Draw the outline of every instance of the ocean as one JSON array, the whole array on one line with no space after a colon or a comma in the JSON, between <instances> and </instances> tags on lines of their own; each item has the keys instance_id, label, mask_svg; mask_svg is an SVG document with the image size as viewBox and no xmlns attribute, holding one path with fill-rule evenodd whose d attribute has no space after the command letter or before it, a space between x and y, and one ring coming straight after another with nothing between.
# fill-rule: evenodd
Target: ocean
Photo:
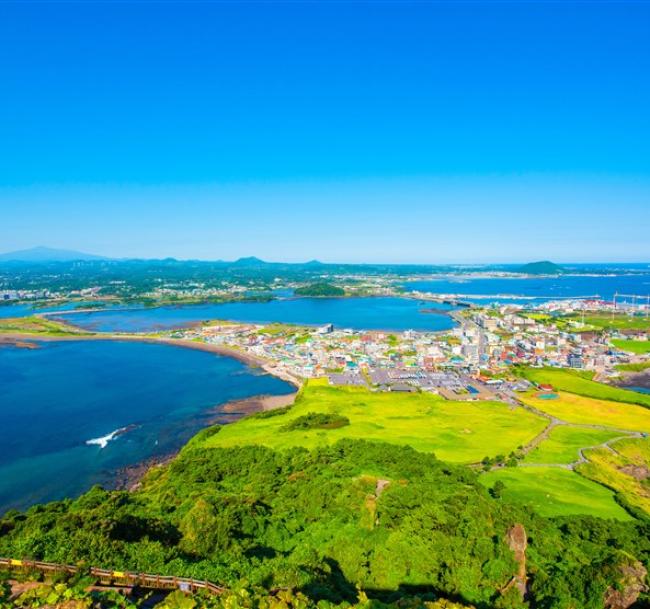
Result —
<instances>
[{"instance_id":1,"label":"ocean","mask_svg":"<svg viewBox=\"0 0 650 609\"><path fill-rule=\"evenodd\" d=\"M30 349L7 346L0 347L0 486L0 514L11 508L23 508L38 502L77 496L95 484L111 484L118 469L177 450L219 413L219 407L229 401L263 394L278 395L294 392L292 385L231 358L177 346L117 341L40 342L38 349Z\"/></svg>"}]
</instances>

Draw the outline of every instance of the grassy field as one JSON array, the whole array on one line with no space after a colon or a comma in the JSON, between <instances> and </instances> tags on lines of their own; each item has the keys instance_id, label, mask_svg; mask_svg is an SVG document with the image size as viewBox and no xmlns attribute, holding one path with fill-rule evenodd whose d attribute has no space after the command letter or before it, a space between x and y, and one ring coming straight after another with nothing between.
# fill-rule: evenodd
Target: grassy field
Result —
<instances>
[{"instance_id":1,"label":"grassy field","mask_svg":"<svg viewBox=\"0 0 650 609\"><path fill-rule=\"evenodd\" d=\"M631 520L631 516L615 502L613 492L596 483L584 478L576 473L565 469L548 467L534 467L504 468L483 474L479 480L490 489L499 480L506 486L501 495L508 501L529 505L540 514L548 517L581 514L620 520Z\"/></svg>"},{"instance_id":2,"label":"grassy field","mask_svg":"<svg viewBox=\"0 0 650 609\"><path fill-rule=\"evenodd\" d=\"M545 440L525 457L524 462L529 463L554 464L566 464L574 462L579 458L579 449L591 446L596 446L621 435L619 432L575 427L565 425L556 427L552 430L549 438Z\"/></svg>"},{"instance_id":3,"label":"grassy field","mask_svg":"<svg viewBox=\"0 0 650 609\"><path fill-rule=\"evenodd\" d=\"M650 409L631 404L596 399L565 392L558 392L558 399L552 400L537 399L533 391L519 396L522 402L569 423L600 425L620 429L634 431L650 431Z\"/></svg>"},{"instance_id":4,"label":"grassy field","mask_svg":"<svg viewBox=\"0 0 650 609\"><path fill-rule=\"evenodd\" d=\"M615 452L601 448L585 451L589 463L579 465L578 471L584 476L615 490L623 496L628 503L650 516L650 486L646 477L650 471L650 439L627 439L616 442L612 445Z\"/></svg>"},{"instance_id":5,"label":"grassy field","mask_svg":"<svg viewBox=\"0 0 650 609\"><path fill-rule=\"evenodd\" d=\"M424 452L433 452L442 460L461 463L476 462L487 456L504 455L529 441L545 427L546 421L524 410L499 402L459 402L447 401L429 394L373 393L363 388L347 387L330 387L324 380L314 380L309 382L293 407L285 413L268 417L253 416L224 427L216 435L198 441L212 447L228 447L257 444L275 448L286 448L296 446L314 447L333 443L342 438L361 438L407 445ZM305 417L310 413L322 413L346 417L350 423L332 430L322 428L285 430L289 423L300 417Z\"/></svg>"},{"instance_id":6,"label":"grassy field","mask_svg":"<svg viewBox=\"0 0 650 609\"><path fill-rule=\"evenodd\" d=\"M84 332L60 322L36 316L0 319L0 334L12 334L16 333L25 334L43 334L57 336L75 334L88 334L88 332Z\"/></svg>"},{"instance_id":7,"label":"grassy field","mask_svg":"<svg viewBox=\"0 0 650 609\"><path fill-rule=\"evenodd\" d=\"M585 316L584 323L588 325L603 329L610 328L621 330L627 329L640 330L650 330L650 319L642 316L630 316L624 313L617 313L613 315L610 313L605 313L601 314L596 314ZM581 315L576 314L571 316L565 316L564 319L570 319L574 321L582 321Z\"/></svg>"},{"instance_id":8,"label":"grassy field","mask_svg":"<svg viewBox=\"0 0 650 609\"><path fill-rule=\"evenodd\" d=\"M616 339L611 341L613 345L617 347L618 349L636 354L643 354L650 353L650 341L621 340Z\"/></svg>"},{"instance_id":9,"label":"grassy field","mask_svg":"<svg viewBox=\"0 0 650 609\"><path fill-rule=\"evenodd\" d=\"M608 400L633 404L638 404L650 408L650 395L643 394L596 382L574 371L564 369L544 368L523 368L519 372L530 381L540 384L551 384L555 389L601 400Z\"/></svg>"}]
</instances>

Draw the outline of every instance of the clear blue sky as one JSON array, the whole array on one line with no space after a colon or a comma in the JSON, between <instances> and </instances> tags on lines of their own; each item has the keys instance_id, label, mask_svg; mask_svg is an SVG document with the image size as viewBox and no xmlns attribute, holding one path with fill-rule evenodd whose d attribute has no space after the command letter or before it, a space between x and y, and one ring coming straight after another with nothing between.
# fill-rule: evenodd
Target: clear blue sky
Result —
<instances>
[{"instance_id":1,"label":"clear blue sky","mask_svg":"<svg viewBox=\"0 0 650 609\"><path fill-rule=\"evenodd\" d=\"M380 261L411 262L521 261L547 257L560 261L650 260L650 2L146 2L22 2L0 2L0 252L43 244L114 256L226 258L253 255L272 260Z\"/></svg>"}]
</instances>

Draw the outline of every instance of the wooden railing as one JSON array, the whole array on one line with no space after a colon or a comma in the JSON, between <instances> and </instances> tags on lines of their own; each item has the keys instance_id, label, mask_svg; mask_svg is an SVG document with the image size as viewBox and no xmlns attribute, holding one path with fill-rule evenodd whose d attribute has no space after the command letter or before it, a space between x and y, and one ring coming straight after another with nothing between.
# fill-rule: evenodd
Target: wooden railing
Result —
<instances>
[{"instance_id":1,"label":"wooden railing","mask_svg":"<svg viewBox=\"0 0 650 609\"><path fill-rule=\"evenodd\" d=\"M206 580L199 580L188 578L103 569L92 567L87 571L91 576L95 577L100 584L111 586L130 586L158 590L171 590L178 589L187 593L192 593L200 591L205 591L213 595L218 595L224 592L224 588ZM63 573L75 574L85 570L76 566L57 563L17 559L0 558L0 569L17 570L35 570L44 574Z\"/></svg>"}]
</instances>

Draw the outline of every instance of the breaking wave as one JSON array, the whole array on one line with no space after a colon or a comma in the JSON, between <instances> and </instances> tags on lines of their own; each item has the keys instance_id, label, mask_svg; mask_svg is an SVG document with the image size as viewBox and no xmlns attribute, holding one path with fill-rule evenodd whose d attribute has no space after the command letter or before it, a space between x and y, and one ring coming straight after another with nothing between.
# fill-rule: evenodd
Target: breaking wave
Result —
<instances>
[{"instance_id":1,"label":"breaking wave","mask_svg":"<svg viewBox=\"0 0 650 609\"><path fill-rule=\"evenodd\" d=\"M125 427L119 428L115 430L104 436L87 440L85 443L87 445L98 445L102 449L106 447L109 442L126 433L130 431L136 427L135 425L130 425Z\"/></svg>"}]
</instances>

